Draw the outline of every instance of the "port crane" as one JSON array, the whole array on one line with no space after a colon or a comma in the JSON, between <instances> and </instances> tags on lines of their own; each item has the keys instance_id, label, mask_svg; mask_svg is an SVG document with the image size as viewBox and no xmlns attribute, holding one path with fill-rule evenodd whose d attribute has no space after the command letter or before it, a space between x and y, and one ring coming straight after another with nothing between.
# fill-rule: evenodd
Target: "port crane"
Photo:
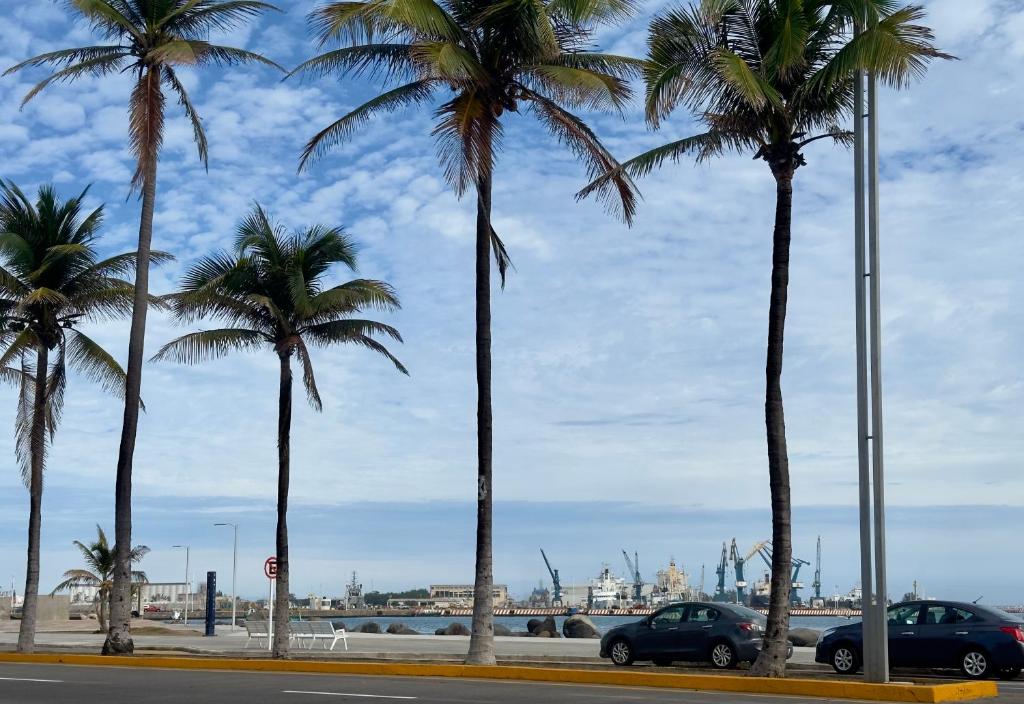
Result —
<instances>
[{"instance_id":1,"label":"port crane","mask_svg":"<svg viewBox=\"0 0 1024 704\"><path fill-rule=\"evenodd\" d=\"M814 577L812 584L815 599L821 599L821 538L820 534L817 538L816 557Z\"/></svg>"},{"instance_id":2,"label":"port crane","mask_svg":"<svg viewBox=\"0 0 1024 704\"><path fill-rule=\"evenodd\" d=\"M801 603L799 591L804 585L798 579L802 567L810 564L808 561L795 557L791 559L793 570L791 578L791 584L790 601L791 605L797 605ZM767 541L759 545L758 551L770 570L772 567L772 556L771 541Z\"/></svg>"},{"instance_id":3,"label":"port crane","mask_svg":"<svg viewBox=\"0 0 1024 704\"><path fill-rule=\"evenodd\" d=\"M728 550L725 542L723 542L721 557L716 572L718 579L713 600L717 602L726 602L725 589L725 581L728 565Z\"/></svg>"},{"instance_id":4,"label":"port crane","mask_svg":"<svg viewBox=\"0 0 1024 704\"><path fill-rule=\"evenodd\" d=\"M732 541L730 552L730 558L733 562L736 576L736 585L737 603L742 604L746 604L746 596L745 591L747 584L744 578L743 568L745 563L767 545L769 541L762 541L755 544L745 557L741 556L734 537Z\"/></svg>"},{"instance_id":5,"label":"port crane","mask_svg":"<svg viewBox=\"0 0 1024 704\"><path fill-rule=\"evenodd\" d=\"M628 571L633 579L633 601L636 606L642 604L642 593L643 583L639 569L638 553L635 552L633 560L631 560L627 552L624 550L622 551Z\"/></svg>"},{"instance_id":6,"label":"port crane","mask_svg":"<svg viewBox=\"0 0 1024 704\"><path fill-rule=\"evenodd\" d=\"M552 606L559 606L563 605L561 587L558 570L553 568L542 548L540 551L552 580Z\"/></svg>"}]
</instances>

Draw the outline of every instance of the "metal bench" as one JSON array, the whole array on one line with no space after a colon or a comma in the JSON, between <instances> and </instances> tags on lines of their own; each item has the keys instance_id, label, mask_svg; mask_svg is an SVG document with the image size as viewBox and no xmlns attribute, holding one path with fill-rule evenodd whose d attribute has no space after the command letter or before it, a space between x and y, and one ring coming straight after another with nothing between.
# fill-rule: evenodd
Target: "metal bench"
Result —
<instances>
[{"instance_id":1,"label":"metal bench","mask_svg":"<svg viewBox=\"0 0 1024 704\"><path fill-rule=\"evenodd\" d=\"M312 649L317 641L321 642L324 650L333 650L339 640L343 642L345 650L348 650L346 633L344 629L335 629L331 621L305 621L292 623L293 628L292 633L300 648L304 639L309 641L309 649Z\"/></svg>"},{"instance_id":2,"label":"metal bench","mask_svg":"<svg viewBox=\"0 0 1024 704\"><path fill-rule=\"evenodd\" d=\"M251 640L257 640L257 644L266 647L266 646L259 641L269 639L269 623L266 621L255 621L246 619L245 626L248 635L244 648L247 648Z\"/></svg>"}]
</instances>

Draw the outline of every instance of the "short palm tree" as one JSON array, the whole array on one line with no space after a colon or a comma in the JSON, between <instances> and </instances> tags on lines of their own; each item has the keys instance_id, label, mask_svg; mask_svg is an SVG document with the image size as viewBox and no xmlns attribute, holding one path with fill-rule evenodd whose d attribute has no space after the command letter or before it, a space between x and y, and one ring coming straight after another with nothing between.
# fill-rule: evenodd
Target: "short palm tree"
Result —
<instances>
[{"instance_id":1,"label":"short palm tree","mask_svg":"<svg viewBox=\"0 0 1024 704\"><path fill-rule=\"evenodd\" d=\"M100 630L105 633L107 626L107 616L109 612L109 592L112 586L112 577L114 570L114 551L109 544L102 528L97 524L97 539L87 545L79 541L73 541L73 545L80 550L87 569L72 569L65 572L63 581L56 586L52 593L77 587L90 586L97 587L96 612ZM130 561L134 564L138 563L150 550L147 546L139 545L132 548L129 552ZM132 570L132 581L136 588L149 581L144 571Z\"/></svg>"},{"instance_id":2,"label":"short palm tree","mask_svg":"<svg viewBox=\"0 0 1024 704\"><path fill-rule=\"evenodd\" d=\"M290 234L275 224L258 204L238 227L235 253L220 252L199 260L185 275L181 291L167 298L177 318L187 323L206 318L223 322L226 327L187 334L165 345L153 359L193 364L215 359L234 351L272 350L279 357L280 379L278 410L278 477L276 554L277 564L275 629L273 652L278 658L288 651L289 595L289 559L287 515L290 474L290 438L292 399L292 357L296 357L302 367L305 390L310 405L317 411L323 409L308 346L323 348L346 344L360 345L386 357L404 374L406 369L375 336L401 341L399 331L388 325L355 317L368 308L393 312L401 306L390 285L376 280L358 279L327 288L324 279L337 263L356 270L357 248L342 229L318 225Z\"/></svg>"},{"instance_id":3,"label":"short palm tree","mask_svg":"<svg viewBox=\"0 0 1024 704\"><path fill-rule=\"evenodd\" d=\"M328 3L312 13L311 19L322 45L339 39L346 44L303 63L295 72L317 75L370 73L398 83L323 129L308 142L299 168L348 138L374 114L430 102L439 93L448 93L434 112L434 133L444 174L458 195L475 189L477 207L475 261L477 407L477 474L474 484L477 502L476 565L472 634L467 663L493 664L492 453L490 259L492 247L503 283L510 260L491 222L493 171L502 133L502 117L528 110L584 163L592 177L616 168L617 162L585 122L569 110L578 108L621 110L631 95L626 78L639 74L640 61L589 51L595 26L621 20L632 12L633 0L359 0ZM620 174L611 178L616 187L609 204L632 213L635 195L628 176Z\"/></svg>"},{"instance_id":4,"label":"short palm tree","mask_svg":"<svg viewBox=\"0 0 1024 704\"><path fill-rule=\"evenodd\" d=\"M58 50L33 57L6 70L5 75L30 67L51 66L58 70L38 84L24 97L23 105L52 83L73 81L86 76L100 77L129 72L136 78L128 103L130 145L137 164L131 186L141 191L141 211L133 309L129 343L124 417L117 468L115 499L115 543L119 551L111 597L111 630L103 648L104 653L129 653L133 651L129 622L131 609L129 552L131 540L131 475L137 430L148 294L148 279L157 183L157 165L164 132L166 88L176 97L192 126L200 159L207 164L207 140L201 120L176 70L183 66L231 65L256 62L281 68L265 57L237 48L212 44L208 40L211 32L231 29L275 6L254 0L67 0L68 7L91 24L107 44Z\"/></svg>"},{"instance_id":5,"label":"short palm tree","mask_svg":"<svg viewBox=\"0 0 1024 704\"><path fill-rule=\"evenodd\" d=\"M16 420L16 451L30 496L30 503L25 600L18 643L19 651L33 650L39 575L41 507L47 438L52 439L61 416L68 364L118 397L124 397L125 374L114 358L78 328L83 321L129 316L134 293L132 283L121 278L135 269L136 254L128 253L100 260L96 255L96 237L103 218L103 206L85 214L83 200L87 192L63 202L51 186L41 186L34 205L15 184L0 180L0 368L9 369L17 361L21 369L19 402Z\"/></svg>"},{"instance_id":6,"label":"short palm tree","mask_svg":"<svg viewBox=\"0 0 1024 704\"><path fill-rule=\"evenodd\" d=\"M872 71L883 81L898 88L924 73L930 60L946 56L933 47L930 29L915 23L924 15L919 7L902 7L891 0L704 0L687 8L671 10L651 21L648 40L649 60L645 69L647 121L655 127L681 105L706 126L706 132L658 147L625 162L593 182L580 195L612 191L620 175L643 176L667 161L693 156L700 162L727 152L752 152L767 163L777 184L767 350L765 415L773 524L773 551L771 593L765 644L751 674L778 676L784 675L791 585L791 537L790 484L781 387L784 329L788 289L793 181L796 170L805 165L804 148L823 137L847 144L852 136L839 125L851 112L856 71ZM855 24L863 31L853 36Z\"/></svg>"}]
</instances>

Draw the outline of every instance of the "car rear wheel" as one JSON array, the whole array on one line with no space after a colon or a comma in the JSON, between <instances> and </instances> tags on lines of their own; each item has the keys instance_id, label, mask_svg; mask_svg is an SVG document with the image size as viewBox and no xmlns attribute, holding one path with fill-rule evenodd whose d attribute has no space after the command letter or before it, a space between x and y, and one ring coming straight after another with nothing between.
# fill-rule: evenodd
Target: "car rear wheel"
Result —
<instances>
[{"instance_id":1,"label":"car rear wheel","mask_svg":"<svg viewBox=\"0 0 1024 704\"><path fill-rule=\"evenodd\" d=\"M621 639L613 642L610 648L610 658L615 665L620 666L629 666L634 662L635 656L631 646L627 641Z\"/></svg>"},{"instance_id":2,"label":"car rear wheel","mask_svg":"<svg viewBox=\"0 0 1024 704\"><path fill-rule=\"evenodd\" d=\"M848 644L844 643L836 646L831 655L830 662L833 668L838 674L845 675L856 673L860 665L860 658L855 648Z\"/></svg>"},{"instance_id":3,"label":"car rear wheel","mask_svg":"<svg viewBox=\"0 0 1024 704\"><path fill-rule=\"evenodd\" d=\"M726 642L717 642L712 645L710 652L709 659L712 666L718 669L731 669L736 667L737 663L736 653L732 646Z\"/></svg>"},{"instance_id":4,"label":"car rear wheel","mask_svg":"<svg viewBox=\"0 0 1024 704\"><path fill-rule=\"evenodd\" d=\"M1002 668L998 674L999 679L1006 680L1012 680L1017 678L1022 673L1022 666L1012 666L1010 667Z\"/></svg>"},{"instance_id":5,"label":"car rear wheel","mask_svg":"<svg viewBox=\"0 0 1024 704\"><path fill-rule=\"evenodd\" d=\"M961 658L961 670L964 675L972 679L983 679L991 675L992 667L991 662L987 654L980 650L972 649L965 652Z\"/></svg>"}]
</instances>

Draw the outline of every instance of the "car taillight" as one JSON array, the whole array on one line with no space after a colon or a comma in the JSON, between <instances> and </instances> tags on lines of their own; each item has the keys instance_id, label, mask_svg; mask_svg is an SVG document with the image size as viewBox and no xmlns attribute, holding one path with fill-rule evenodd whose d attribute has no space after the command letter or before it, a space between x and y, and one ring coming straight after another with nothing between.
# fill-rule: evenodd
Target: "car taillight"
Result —
<instances>
[{"instance_id":1,"label":"car taillight","mask_svg":"<svg viewBox=\"0 0 1024 704\"><path fill-rule=\"evenodd\" d=\"M755 633L760 632L760 628L758 624L754 623L745 622L737 624L740 629L746 632Z\"/></svg>"},{"instance_id":2,"label":"car taillight","mask_svg":"<svg viewBox=\"0 0 1024 704\"><path fill-rule=\"evenodd\" d=\"M1000 627L1000 631L1008 634L1013 636L1017 641L1024 643L1024 631L1020 627L1010 626L1004 626Z\"/></svg>"}]
</instances>

